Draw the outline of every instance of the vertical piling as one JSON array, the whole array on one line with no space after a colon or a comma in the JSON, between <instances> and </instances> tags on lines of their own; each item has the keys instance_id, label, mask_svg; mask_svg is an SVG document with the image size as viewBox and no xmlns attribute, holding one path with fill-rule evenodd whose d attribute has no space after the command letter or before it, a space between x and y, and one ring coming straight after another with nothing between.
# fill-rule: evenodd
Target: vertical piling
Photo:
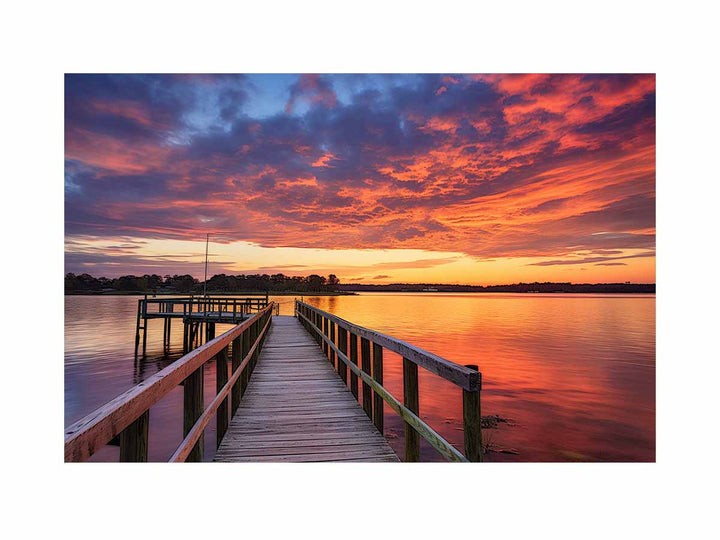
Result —
<instances>
[{"instance_id":1,"label":"vertical piling","mask_svg":"<svg viewBox=\"0 0 720 540\"><path fill-rule=\"evenodd\" d=\"M202 366L185 379L183 387L184 393L183 437L186 437L203 412L204 405L203 398L203 368ZM202 434L185 461L192 462L199 462L203 460L204 434Z\"/></svg>"},{"instance_id":2,"label":"vertical piling","mask_svg":"<svg viewBox=\"0 0 720 540\"><path fill-rule=\"evenodd\" d=\"M119 437L120 449L120 462L147 462L148 458L148 440L149 410L147 410L121 432Z\"/></svg>"},{"instance_id":3,"label":"vertical piling","mask_svg":"<svg viewBox=\"0 0 720 540\"><path fill-rule=\"evenodd\" d=\"M483 461L482 435L481 422L481 402L480 398L481 386L481 379L478 380L478 390L472 391L463 389L463 422L465 455L468 460L472 462L479 462ZM478 365L465 365L469 368L478 371Z\"/></svg>"},{"instance_id":4,"label":"vertical piling","mask_svg":"<svg viewBox=\"0 0 720 540\"><path fill-rule=\"evenodd\" d=\"M361 365L362 371L369 375L371 374L370 342L367 338L361 337ZM362 391L363 409L370 419L372 419L372 393L370 385L363 381L362 386Z\"/></svg>"},{"instance_id":5,"label":"vertical piling","mask_svg":"<svg viewBox=\"0 0 720 540\"><path fill-rule=\"evenodd\" d=\"M225 346L216 356L216 395L218 395L228 381L228 375L227 356L228 350ZM217 410L216 422L217 446L218 448L227 430L229 421L228 416L229 409L227 396L221 403Z\"/></svg>"},{"instance_id":6,"label":"vertical piling","mask_svg":"<svg viewBox=\"0 0 720 540\"><path fill-rule=\"evenodd\" d=\"M338 348L346 357L348 353L347 346L348 339L347 334L347 330L339 326L338 327ZM337 366L337 370L344 384L347 384L347 372L348 368L344 362L338 358Z\"/></svg>"},{"instance_id":7,"label":"vertical piling","mask_svg":"<svg viewBox=\"0 0 720 540\"><path fill-rule=\"evenodd\" d=\"M139 345L139 341L140 337L139 333L140 329L140 322L142 307L142 300L138 300L137 316L136 320L136 324L135 347L135 355L137 356Z\"/></svg>"},{"instance_id":8,"label":"vertical piling","mask_svg":"<svg viewBox=\"0 0 720 540\"><path fill-rule=\"evenodd\" d=\"M242 345L242 338L241 336L234 339L232 343L232 373L235 374L242 361L242 353L241 349ZM231 392L231 416L235 414L239 405L241 399L242 385L241 379L242 375L241 376L234 385Z\"/></svg>"},{"instance_id":9,"label":"vertical piling","mask_svg":"<svg viewBox=\"0 0 720 540\"><path fill-rule=\"evenodd\" d=\"M418 372L418 366L410 360L403 358L403 377L404 399L404 405L414 413L419 416ZM415 429L406 422L404 422L405 442L405 462L412 462L419 461L419 436Z\"/></svg>"},{"instance_id":10,"label":"vertical piling","mask_svg":"<svg viewBox=\"0 0 720 540\"><path fill-rule=\"evenodd\" d=\"M148 323L147 314L147 295L144 295L143 308L143 354L142 352L144 358L146 354L147 336Z\"/></svg>"},{"instance_id":11,"label":"vertical piling","mask_svg":"<svg viewBox=\"0 0 720 540\"><path fill-rule=\"evenodd\" d=\"M383 384L383 347L373 342L373 369L372 377L382 386ZM384 403L382 397L375 392L373 392L374 396L373 411L373 421L376 427L382 435L384 432Z\"/></svg>"},{"instance_id":12,"label":"vertical piling","mask_svg":"<svg viewBox=\"0 0 720 540\"><path fill-rule=\"evenodd\" d=\"M358 365L357 336L351 332L349 332L350 346L350 361L357 366ZM350 376L350 389L354 397L357 399L359 394L358 389L358 377L355 373L351 371Z\"/></svg>"}]
</instances>

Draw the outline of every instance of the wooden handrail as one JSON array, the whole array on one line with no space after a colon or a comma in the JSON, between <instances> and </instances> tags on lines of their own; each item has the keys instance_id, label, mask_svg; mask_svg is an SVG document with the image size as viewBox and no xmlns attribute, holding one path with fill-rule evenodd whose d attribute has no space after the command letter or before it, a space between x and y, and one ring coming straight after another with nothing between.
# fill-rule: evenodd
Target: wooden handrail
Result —
<instances>
[{"instance_id":1,"label":"wooden handrail","mask_svg":"<svg viewBox=\"0 0 720 540\"><path fill-rule=\"evenodd\" d=\"M476 391L480 389L481 379L479 373L467 367L457 364L391 336L369 329L360 326L310 305L296 300L298 306L304 306L321 316L334 322L351 333L366 339L402 356L410 361L468 391Z\"/></svg>"},{"instance_id":2,"label":"wooden handrail","mask_svg":"<svg viewBox=\"0 0 720 540\"><path fill-rule=\"evenodd\" d=\"M171 462L184 462L203 433L204 430L224 399L226 399L232 388L252 359L255 352L271 323L271 318L268 318L267 322L250 350L232 376L219 392L210 404L203 412L190 431L169 460Z\"/></svg>"},{"instance_id":3,"label":"wooden handrail","mask_svg":"<svg viewBox=\"0 0 720 540\"><path fill-rule=\"evenodd\" d=\"M141 299L141 302L146 305L155 304L161 305L180 304L207 305L222 305L227 306L231 300L234 303L241 302L254 305L264 306L270 303L263 297L252 297L208 296L210 297L186 298L168 297L146 298Z\"/></svg>"},{"instance_id":4,"label":"wooden handrail","mask_svg":"<svg viewBox=\"0 0 720 540\"><path fill-rule=\"evenodd\" d=\"M450 461L466 462L470 460L465 456L408 408L402 404L386 389L369 374L363 371L326 336L311 320L298 310L298 317L302 317L307 323L337 356L349 369L378 395L420 435L443 456ZM320 311L313 307L313 311Z\"/></svg>"},{"instance_id":5,"label":"wooden handrail","mask_svg":"<svg viewBox=\"0 0 720 540\"><path fill-rule=\"evenodd\" d=\"M273 304L271 303L247 320L185 355L169 366L128 390L65 429L65 461L85 461L100 448L109 442L137 420L151 407L229 345L235 339L243 335L247 330L252 328L266 315L272 316ZM262 338L258 337L255 342Z\"/></svg>"},{"instance_id":6,"label":"wooden handrail","mask_svg":"<svg viewBox=\"0 0 720 540\"><path fill-rule=\"evenodd\" d=\"M205 299L221 299L225 300L234 298L241 299L247 298L249 299L266 301L265 295L252 295L228 293L226 294L210 294L206 297L202 296L173 296L160 294L156 296L146 298L150 301L168 301L172 300L183 301L192 300L201 301Z\"/></svg>"}]
</instances>

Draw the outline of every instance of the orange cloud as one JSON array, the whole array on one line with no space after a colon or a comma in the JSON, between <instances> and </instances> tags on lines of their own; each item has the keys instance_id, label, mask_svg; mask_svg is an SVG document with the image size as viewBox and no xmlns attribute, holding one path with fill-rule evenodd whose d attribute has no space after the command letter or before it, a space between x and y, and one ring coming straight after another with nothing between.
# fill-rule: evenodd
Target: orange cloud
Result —
<instances>
[{"instance_id":1,"label":"orange cloud","mask_svg":"<svg viewBox=\"0 0 720 540\"><path fill-rule=\"evenodd\" d=\"M250 241L269 248L401 250L406 249L460 253L477 264L492 260L497 275L511 267L517 275L576 272L575 264L531 267L535 262L592 258L592 251L618 251L620 256L655 253L655 151L654 76L530 75L424 76L410 85L356 93L339 101L332 76L303 75L288 88L289 100L270 118L237 117L221 128L213 125L205 131L181 123L188 115L176 103L158 112L158 103L114 96L71 100L80 110L66 121L67 226L70 232L196 239L206 230L222 238ZM621 276L623 271L647 274L655 268L642 257L600 262L584 271L591 275ZM417 274L442 275L443 268L430 266L393 270L393 278ZM362 275L348 267L347 274L370 279L380 274L370 268ZM454 260L446 268L477 268Z\"/></svg>"}]
</instances>

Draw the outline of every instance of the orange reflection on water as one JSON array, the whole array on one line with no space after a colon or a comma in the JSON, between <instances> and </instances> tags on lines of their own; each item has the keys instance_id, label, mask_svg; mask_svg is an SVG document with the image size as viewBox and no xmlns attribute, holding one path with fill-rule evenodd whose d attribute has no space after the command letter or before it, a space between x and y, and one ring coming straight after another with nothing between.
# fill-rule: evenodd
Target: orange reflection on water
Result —
<instances>
[{"instance_id":1,"label":"orange reflection on water","mask_svg":"<svg viewBox=\"0 0 720 540\"><path fill-rule=\"evenodd\" d=\"M353 322L398 337L460 364L478 364L483 375L482 415L497 415L510 421L484 431L484 439L495 451L487 454L487 460L550 461L653 461L655 457L655 304L653 296L596 295L376 294L347 297L313 297L305 300ZM420 369L420 416L452 443L462 449L462 398L460 389L434 375ZM396 355L385 353L385 385L397 398L402 400L402 362ZM389 428L391 445L402 455L402 422L386 410L386 424ZM423 448L423 459L437 458L433 449Z\"/></svg>"},{"instance_id":2,"label":"orange reflection on water","mask_svg":"<svg viewBox=\"0 0 720 540\"><path fill-rule=\"evenodd\" d=\"M334 297L305 297L306 301L350 321L395 336L460 364L477 364L483 374L482 415L498 415L509 422L483 431L484 440L496 451L486 454L487 461L654 461L655 455L655 296L491 294L381 293ZM180 322L173 326L171 355L162 351L162 321L150 321L147 359L133 359L137 297L110 296L106 297L65 297L65 420L66 426L177 359L181 348L182 334ZM449 441L462 449L462 394L458 388L435 375L419 369L420 416ZM179 388L151 409L150 436L150 460L166 460L182 438L182 393ZM402 358L386 351L384 357L384 386L402 402ZM403 424L386 405L385 410L386 437L398 454L403 455ZM213 458L215 441L213 422L205 434L205 459ZM292 315L293 297L270 297L281 304L281 314ZM116 460L117 447L107 447L94 457L98 460ZM422 460L441 460L433 449L423 443L421 453ZM214 370L210 365L205 373L205 388L215 389ZM206 402L213 398L207 391Z\"/></svg>"}]
</instances>

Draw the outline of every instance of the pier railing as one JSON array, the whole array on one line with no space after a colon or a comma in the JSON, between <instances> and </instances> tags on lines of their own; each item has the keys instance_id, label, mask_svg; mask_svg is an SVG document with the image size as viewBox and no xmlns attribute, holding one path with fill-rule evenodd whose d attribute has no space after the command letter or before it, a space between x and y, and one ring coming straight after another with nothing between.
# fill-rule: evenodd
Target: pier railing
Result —
<instances>
[{"instance_id":1,"label":"pier railing","mask_svg":"<svg viewBox=\"0 0 720 540\"><path fill-rule=\"evenodd\" d=\"M138 300L135 339L135 353L137 354L140 343L140 337L142 332L142 353L144 357L146 351L149 319L163 319L163 345L169 348L172 323L173 319L181 319L186 324L189 320L195 325L199 323L205 324L206 330L213 329L207 334L208 338L214 330L214 323L218 322L222 323L235 324L263 309L270 303L267 293L264 297L256 296L217 296L219 295L176 297L161 296L153 298L144 297ZM184 341L188 339L186 325ZM194 332L198 329L194 327L189 330Z\"/></svg>"},{"instance_id":2,"label":"pier railing","mask_svg":"<svg viewBox=\"0 0 720 540\"><path fill-rule=\"evenodd\" d=\"M260 310L268 305L269 301L267 297L233 297L210 296L206 297L180 297L168 298L164 297L146 298L139 300L139 311L142 317L151 317L155 315L165 315L169 313L180 315L201 314L213 312L220 312L246 315Z\"/></svg>"},{"instance_id":3,"label":"pier railing","mask_svg":"<svg viewBox=\"0 0 720 540\"><path fill-rule=\"evenodd\" d=\"M452 362L393 337L357 325L303 302L295 301L295 315L316 340L335 367L343 382L347 383L349 369L350 375L350 389L357 400L359 395L358 380L362 381L362 396L363 408L380 432L383 433L384 402L404 420L405 432L405 461L419 461L419 435L449 461L483 461L481 422L481 376L476 365L463 366ZM460 387L463 393L463 412L464 454L459 451L419 417L418 365ZM383 352L384 348L403 357L403 403L395 398L383 385ZM360 357L358 360L358 337L360 342Z\"/></svg>"},{"instance_id":4,"label":"pier railing","mask_svg":"<svg viewBox=\"0 0 720 540\"><path fill-rule=\"evenodd\" d=\"M236 411L255 365L272 319L274 306L271 302L252 317L180 358L169 366L130 389L73 424L65 430L65 461L85 461L100 448L114 440L120 443L120 461L147 461L148 445L149 409L178 385L183 385L183 440L169 461L202 461L204 441L203 433L213 416L217 416L217 440L219 445L227 429L229 418ZM209 406L204 408L203 366L214 358L216 362L216 394ZM231 369L227 370L229 354L231 354Z\"/></svg>"}]
</instances>

